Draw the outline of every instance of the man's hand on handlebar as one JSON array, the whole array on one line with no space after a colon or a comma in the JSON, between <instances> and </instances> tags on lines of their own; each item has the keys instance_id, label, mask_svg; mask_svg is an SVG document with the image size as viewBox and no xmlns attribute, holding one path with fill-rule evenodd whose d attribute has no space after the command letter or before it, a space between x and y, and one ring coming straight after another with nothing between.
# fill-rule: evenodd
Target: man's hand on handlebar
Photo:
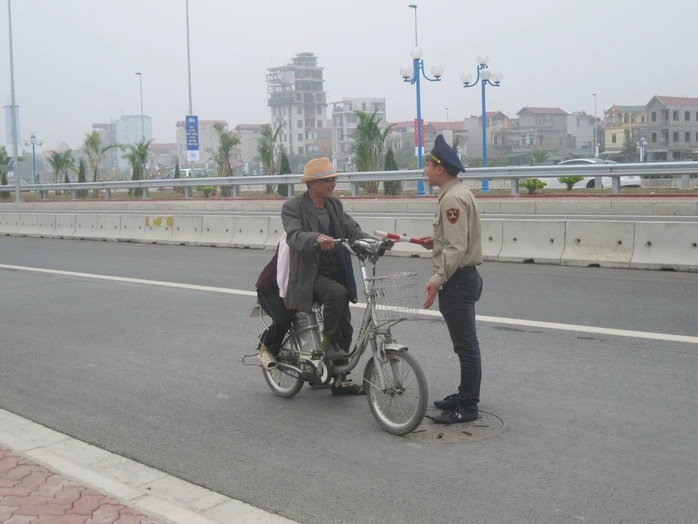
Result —
<instances>
[{"instance_id":1,"label":"man's hand on handlebar","mask_svg":"<svg viewBox=\"0 0 698 524\"><path fill-rule=\"evenodd\" d=\"M316 241L320 248L320 250L327 251L335 249L335 242L333 238L323 234L321 234L317 237Z\"/></svg>"}]
</instances>

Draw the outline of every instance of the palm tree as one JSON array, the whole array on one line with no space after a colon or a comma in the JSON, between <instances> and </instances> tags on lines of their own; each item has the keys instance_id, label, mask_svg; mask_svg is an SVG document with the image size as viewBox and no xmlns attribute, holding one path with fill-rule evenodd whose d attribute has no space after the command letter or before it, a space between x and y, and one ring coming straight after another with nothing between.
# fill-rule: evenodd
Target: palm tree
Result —
<instances>
[{"instance_id":1,"label":"palm tree","mask_svg":"<svg viewBox=\"0 0 698 524\"><path fill-rule=\"evenodd\" d=\"M68 149L61 153L57 152L53 152L51 156L48 160L48 162L52 169L54 174L54 183L56 184L61 183L62 179L64 181L67 176L67 171L73 168L74 159L72 155L72 150ZM60 191L56 191L56 194L60 194Z\"/></svg>"},{"instance_id":2,"label":"palm tree","mask_svg":"<svg viewBox=\"0 0 698 524\"><path fill-rule=\"evenodd\" d=\"M6 150L5 146L0 146L0 185L7 185L8 182L7 177L8 166L10 160ZM2 191L0 194L0 198L4 199L8 199L10 196L10 192L6 191Z\"/></svg>"},{"instance_id":3,"label":"palm tree","mask_svg":"<svg viewBox=\"0 0 698 524\"><path fill-rule=\"evenodd\" d=\"M542 164L546 161L548 160L548 154L545 152L541 150L535 150L533 153L533 160L535 164Z\"/></svg>"},{"instance_id":4,"label":"palm tree","mask_svg":"<svg viewBox=\"0 0 698 524\"><path fill-rule=\"evenodd\" d=\"M105 153L112 149L122 147L118 144L112 144L105 146L102 145L102 137L98 131L95 130L90 133L86 133L82 148L88 160L88 163L93 172L93 181L96 182L101 181L100 175L101 163L104 157Z\"/></svg>"},{"instance_id":5,"label":"palm tree","mask_svg":"<svg viewBox=\"0 0 698 524\"><path fill-rule=\"evenodd\" d=\"M141 141L136 143L135 145L127 145L128 153L123 157L128 160L131 166L132 174L131 180L144 180L145 166L148 160L149 146L155 139L142 139ZM142 188L136 188L134 192L136 196L142 196Z\"/></svg>"},{"instance_id":6,"label":"palm tree","mask_svg":"<svg viewBox=\"0 0 698 524\"><path fill-rule=\"evenodd\" d=\"M377 116L377 111L371 114L360 111L354 111L359 119L355 133L350 137L355 141L352 148L354 155L354 162L357 167L358 171L377 171L382 170L384 161L383 154L385 143L392 126L388 125L385 129L381 130L379 125L381 121ZM379 184L377 181L360 184L367 193L377 193Z\"/></svg>"},{"instance_id":7,"label":"palm tree","mask_svg":"<svg viewBox=\"0 0 698 524\"><path fill-rule=\"evenodd\" d=\"M265 176L275 174L276 168L275 162L276 148L276 141L280 131L286 123L282 123L274 131L269 123L262 126L258 140L258 159L262 164ZM269 193L273 192L275 188L271 183L266 186L266 192Z\"/></svg>"},{"instance_id":8,"label":"palm tree","mask_svg":"<svg viewBox=\"0 0 698 524\"><path fill-rule=\"evenodd\" d=\"M217 176L222 177L229 177L233 175L230 159L231 155L235 152L235 148L240 144L240 139L228 132L222 124L216 123L213 127L217 134L218 144L215 150L212 151L214 161L217 167ZM231 186L221 186L221 196L225 197L230 196L231 190Z\"/></svg>"}]
</instances>

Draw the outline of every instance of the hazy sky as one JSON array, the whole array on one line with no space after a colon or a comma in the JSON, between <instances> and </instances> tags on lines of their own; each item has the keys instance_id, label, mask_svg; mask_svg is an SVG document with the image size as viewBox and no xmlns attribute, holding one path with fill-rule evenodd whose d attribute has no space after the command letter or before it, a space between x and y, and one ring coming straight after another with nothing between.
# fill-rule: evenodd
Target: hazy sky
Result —
<instances>
[{"instance_id":1,"label":"hazy sky","mask_svg":"<svg viewBox=\"0 0 698 524\"><path fill-rule=\"evenodd\" d=\"M698 68L691 64L697 47L693 40L698 21L698 3L693 0L418 0L419 45L423 48L427 71L437 62L446 69L441 83L423 83L422 103L424 120L446 121L446 106L451 121L480 112L480 89L464 89L459 80L461 72L475 72L477 54L489 53L491 69L504 73L503 87L488 90L488 110L500 109L512 116L523 106L558 106L566 110L594 112L593 92L598 94L598 115L613 104L645 105L654 94L698 97ZM154 136L158 142L175 142L175 122L183 118L188 107L186 53L185 0L12 0L15 76L22 139L34 130L47 148L54 148L63 140L75 148L94 123L141 112L137 71L142 71L145 113L153 118ZM231 127L239 123L265 123L271 118L266 102L265 68L285 64L297 52L314 52L324 68L329 101L349 97L386 97L388 121L412 120L416 116L414 87L403 83L398 68L411 60L409 53L414 44L414 13L407 0L356 0L342 3L330 0L189 0L194 113L202 119L226 119ZM0 95L2 106L10 102L7 0L0 3Z\"/></svg>"}]
</instances>

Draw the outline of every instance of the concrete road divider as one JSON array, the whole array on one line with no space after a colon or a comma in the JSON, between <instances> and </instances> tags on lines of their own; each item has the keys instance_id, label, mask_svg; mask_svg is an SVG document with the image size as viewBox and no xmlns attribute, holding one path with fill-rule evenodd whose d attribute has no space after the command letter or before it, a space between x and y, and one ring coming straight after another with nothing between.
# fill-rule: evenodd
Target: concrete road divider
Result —
<instances>
[{"instance_id":1,"label":"concrete road divider","mask_svg":"<svg viewBox=\"0 0 698 524\"><path fill-rule=\"evenodd\" d=\"M180 245L191 245L198 244L202 234L202 230L203 216L178 215L174 217L173 232L169 243Z\"/></svg>"},{"instance_id":2,"label":"concrete road divider","mask_svg":"<svg viewBox=\"0 0 698 524\"><path fill-rule=\"evenodd\" d=\"M503 225L502 220L491 219L483 219L481 222L481 231L483 258L486 261L497 261L502 248L503 240Z\"/></svg>"},{"instance_id":3,"label":"concrete road divider","mask_svg":"<svg viewBox=\"0 0 698 524\"><path fill-rule=\"evenodd\" d=\"M264 249L268 236L269 218L256 216L252 217L235 217L235 224L234 235L231 244L232 247L257 249Z\"/></svg>"},{"instance_id":4,"label":"concrete road divider","mask_svg":"<svg viewBox=\"0 0 698 524\"><path fill-rule=\"evenodd\" d=\"M119 241L132 242L144 242L146 232L145 227L146 219L150 217L142 215L120 215L120 233L118 239Z\"/></svg>"},{"instance_id":5,"label":"concrete road divider","mask_svg":"<svg viewBox=\"0 0 698 524\"><path fill-rule=\"evenodd\" d=\"M37 217L36 231L34 236L45 238L52 238L54 234L56 226L56 214L38 214Z\"/></svg>"},{"instance_id":6,"label":"concrete road divider","mask_svg":"<svg viewBox=\"0 0 698 524\"><path fill-rule=\"evenodd\" d=\"M74 236L76 225L76 215L72 214L56 214L56 226L53 234L54 238L59 238L64 239L71 238Z\"/></svg>"},{"instance_id":7,"label":"concrete road divider","mask_svg":"<svg viewBox=\"0 0 698 524\"><path fill-rule=\"evenodd\" d=\"M37 219L37 215L33 214L21 214L19 218L19 225L18 234L21 236L33 236L36 229Z\"/></svg>"},{"instance_id":8,"label":"concrete road divider","mask_svg":"<svg viewBox=\"0 0 698 524\"><path fill-rule=\"evenodd\" d=\"M145 233L143 242L158 243L169 243L172 237L174 220L172 216L149 216L145 218Z\"/></svg>"},{"instance_id":9,"label":"concrete road divider","mask_svg":"<svg viewBox=\"0 0 698 524\"><path fill-rule=\"evenodd\" d=\"M515 220L503 220L503 237L502 248L498 257L499 261L544 263L559 264L564 247L565 237L565 221Z\"/></svg>"},{"instance_id":10,"label":"concrete road divider","mask_svg":"<svg viewBox=\"0 0 698 524\"><path fill-rule=\"evenodd\" d=\"M275 250L277 246L280 239L284 232L282 221L280 217L269 217L268 230L269 233L265 245L265 249Z\"/></svg>"},{"instance_id":11,"label":"concrete road divider","mask_svg":"<svg viewBox=\"0 0 698 524\"><path fill-rule=\"evenodd\" d=\"M635 222L634 249L630 267L641 269L666 269L698 271L698 224L687 222Z\"/></svg>"},{"instance_id":12,"label":"concrete road divider","mask_svg":"<svg viewBox=\"0 0 698 524\"><path fill-rule=\"evenodd\" d=\"M98 233L98 215L94 214L77 214L76 219L75 231L72 238L79 239L99 239L100 237Z\"/></svg>"},{"instance_id":13,"label":"concrete road divider","mask_svg":"<svg viewBox=\"0 0 698 524\"><path fill-rule=\"evenodd\" d=\"M428 218L416 219L407 219L397 218L395 221L395 230L391 232L414 238L419 238L433 235L433 220ZM396 256L413 257L431 257L431 251L426 250L420 245L408 243L397 243L392 250L392 254Z\"/></svg>"},{"instance_id":14,"label":"concrete road divider","mask_svg":"<svg viewBox=\"0 0 698 524\"><path fill-rule=\"evenodd\" d=\"M115 241L119 238L121 226L121 215L108 214L110 215L98 215L97 224L97 234L99 239Z\"/></svg>"},{"instance_id":15,"label":"concrete road divider","mask_svg":"<svg viewBox=\"0 0 698 524\"><path fill-rule=\"evenodd\" d=\"M20 214L12 213L2 213L0 216L0 235L13 235L17 233L19 229L20 218Z\"/></svg>"},{"instance_id":16,"label":"concrete road divider","mask_svg":"<svg viewBox=\"0 0 698 524\"><path fill-rule=\"evenodd\" d=\"M221 246L230 247L235 231L235 218L232 216L204 215L202 223L202 233L197 245L208 246Z\"/></svg>"},{"instance_id":17,"label":"concrete road divider","mask_svg":"<svg viewBox=\"0 0 698 524\"><path fill-rule=\"evenodd\" d=\"M566 221L566 230L565 245L561 260L562 265L588 266L596 264L600 267L619 268L629 268L633 252L633 247L635 228L635 223L619 221L612 222L602 221Z\"/></svg>"}]
</instances>

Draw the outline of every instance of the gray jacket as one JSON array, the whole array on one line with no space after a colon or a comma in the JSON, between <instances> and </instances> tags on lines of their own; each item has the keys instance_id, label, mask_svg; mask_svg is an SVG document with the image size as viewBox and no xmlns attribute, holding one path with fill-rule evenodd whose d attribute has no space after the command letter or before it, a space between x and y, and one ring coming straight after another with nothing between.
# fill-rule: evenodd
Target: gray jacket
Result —
<instances>
[{"instance_id":1,"label":"gray jacket","mask_svg":"<svg viewBox=\"0 0 698 524\"><path fill-rule=\"evenodd\" d=\"M308 192L285 201L281 214L284 229L287 235L286 239L290 249L289 272L288 285L284 301L286 305L299 311L311 313L313 299L313 288L319 265L319 250L315 244L320 231L318 219ZM341 228L341 237L351 239L365 238L371 236L361 230L360 226L348 215L344 212L342 201L333 197L326 200L325 205L332 222ZM356 287L349 253L342 248L340 258L347 275L349 297L352 302L356 302Z\"/></svg>"}]
</instances>

